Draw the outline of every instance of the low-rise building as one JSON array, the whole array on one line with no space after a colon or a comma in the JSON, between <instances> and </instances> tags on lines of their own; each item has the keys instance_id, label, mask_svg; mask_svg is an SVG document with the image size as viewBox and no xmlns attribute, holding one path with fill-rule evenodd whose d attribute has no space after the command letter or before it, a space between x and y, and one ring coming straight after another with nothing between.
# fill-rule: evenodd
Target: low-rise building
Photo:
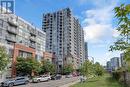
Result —
<instances>
[{"instance_id":1,"label":"low-rise building","mask_svg":"<svg viewBox=\"0 0 130 87\"><path fill-rule=\"evenodd\" d=\"M8 54L9 54L10 60L10 65L12 66L8 67L8 76L16 76L16 71L15 67L16 68L15 64L16 64L17 57L25 57L25 58L30 56L36 58L36 60L40 61L43 57L43 53L45 50L45 40L46 40L45 36L46 36L44 32L41 30L35 27L35 26L21 18L13 14L0 14L0 45L4 46L4 48L5 46Z\"/></svg>"}]
</instances>

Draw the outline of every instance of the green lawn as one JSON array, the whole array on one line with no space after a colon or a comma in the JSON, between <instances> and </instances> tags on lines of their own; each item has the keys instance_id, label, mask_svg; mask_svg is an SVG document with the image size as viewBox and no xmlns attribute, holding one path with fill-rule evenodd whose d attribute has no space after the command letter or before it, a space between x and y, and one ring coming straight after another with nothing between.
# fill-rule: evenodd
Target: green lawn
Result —
<instances>
[{"instance_id":1,"label":"green lawn","mask_svg":"<svg viewBox=\"0 0 130 87\"><path fill-rule=\"evenodd\" d=\"M122 86L116 81L111 78L110 75L107 74L101 77L97 77L90 79L87 81L83 83L78 83L70 87L124 87Z\"/></svg>"}]
</instances>

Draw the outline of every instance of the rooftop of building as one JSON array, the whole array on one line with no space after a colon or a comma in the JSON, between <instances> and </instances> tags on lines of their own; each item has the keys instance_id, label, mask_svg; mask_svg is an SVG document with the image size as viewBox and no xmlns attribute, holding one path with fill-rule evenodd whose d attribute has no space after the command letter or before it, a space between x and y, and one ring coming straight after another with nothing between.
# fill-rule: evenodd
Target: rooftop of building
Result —
<instances>
[{"instance_id":1,"label":"rooftop of building","mask_svg":"<svg viewBox=\"0 0 130 87\"><path fill-rule=\"evenodd\" d=\"M2 7L0 7L0 19L4 18L8 18L7 19L11 17L15 19L20 20L26 24L30 26L34 29L38 30L39 32L43 32L45 35L45 32L41 31L43 30L39 28L34 25L34 24L27 21L21 17L16 15L14 12L14 14L10 13L4 13L5 10L6 12L6 9ZM1 8L3 11L3 12L1 12Z\"/></svg>"}]
</instances>

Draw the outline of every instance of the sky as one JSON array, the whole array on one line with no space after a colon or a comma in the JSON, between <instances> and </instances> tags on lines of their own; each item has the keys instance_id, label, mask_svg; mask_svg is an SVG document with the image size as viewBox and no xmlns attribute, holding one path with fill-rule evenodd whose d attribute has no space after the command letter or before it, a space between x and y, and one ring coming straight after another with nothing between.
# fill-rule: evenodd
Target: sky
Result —
<instances>
[{"instance_id":1,"label":"sky","mask_svg":"<svg viewBox=\"0 0 130 87\"><path fill-rule=\"evenodd\" d=\"M54 12L63 8L65 8L69 7L72 11L74 16L79 19L80 22L83 28L85 36L85 42L88 42L88 55L94 57L95 61L99 62L103 65L107 64L106 63L106 61L108 61L113 57L120 56L120 52L109 52L109 46L113 44L113 43L119 35L117 31L115 30L117 26L117 21L114 17L114 10L113 12L114 7L118 6L123 3L127 4L130 3L130 0L15 0L15 14L30 22L36 26L40 28L41 28L42 24L42 15L45 13L50 12ZM91 57L88 58L91 59Z\"/></svg>"}]
</instances>

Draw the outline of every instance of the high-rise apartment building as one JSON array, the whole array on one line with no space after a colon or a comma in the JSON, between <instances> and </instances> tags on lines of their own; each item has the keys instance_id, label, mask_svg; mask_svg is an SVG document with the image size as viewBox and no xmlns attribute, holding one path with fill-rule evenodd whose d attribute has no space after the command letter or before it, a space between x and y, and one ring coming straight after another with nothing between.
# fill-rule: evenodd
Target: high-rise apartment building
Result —
<instances>
[{"instance_id":1,"label":"high-rise apartment building","mask_svg":"<svg viewBox=\"0 0 130 87\"><path fill-rule=\"evenodd\" d=\"M1 14L0 12L0 46L2 46L6 47L7 53L9 54L10 58L10 66L8 68L9 72L8 70L8 74L9 76L13 75L11 76L16 76L16 65L15 67L17 57L31 57L29 56L36 58L36 60L40 61L41 60L43 56L43 52L45 51L45 39L46 41L45 36L46 36L44 32L23 19L13 14Z\"/></svg>"},{"instance_id":2,"label":"high-rise apartment building","mask_svg":"<svg viewBox=\"0 0 130 87\"><path fill-rule=\"evenodd\" d=\"M85 58L87 61L88 57L88 44L89 43L85 42Z\"/></svg>"},{"instance_id":3,"label":"high-rise apartment building","mask_svg":"<svg viewBox=\"0 0 130 87\"><path fill-rule=\"evenodd\" d=\"M123 59L124 55L123 54L119 55L122 57L114 57L109 60L111 61L107 61L106 65L107 67L107 71L111 72L116 70L120 68L120 67L124 67L125 65L125 63Z\"/></svg>"},{"instance_id":4,"label":"high-rise apartment building","mask_svg":"<svg viewBox=\"0 0 130 87\"><path fill-rule=\"evenodd\" d=\"M51 13L49 13L43 14L43 24L42 28L45 33L46 31L46 51L50 52L55 54L57 58L56 57L56 62L58 70L60 70L61 69L63 65L69 64L73 64L74 69L75 68L78 68L84 61L85 60L84 37L84 33L82 28L78 20L73 16L72 11L68 8Z\"/></svg>"},{"instance_id":5,"label":"high-rise apartment building","mask_svg":"<svg viewBox=\"0 0 130 87\"><path fill-rule=\"evenodd\" d=\"M120 67L122 67L126 66L125 58L124 57L124 53L121 53L120 56Z\"/></svg>"},{"instance_id":6,"label":"high-rise apartment building","mask_svg":"<svg viewBox=\"0 0 130 87\"><path fill-rule=\"evenodd\" d=\"M111 72L111 61L107 61L106 66L107 71L110 72Z\"/></svg>"},{"instance_id":7,"label":"high-rise apartment building","mask_svg":"<svg viewBox=\"0 0 130 87\"><path fill-rule=\"evenodd\" d=\"M112 58L111 59L111 70L114 71L118 69L119 67L119 57L114 57Z\"/></svg>"}]
</instances>

